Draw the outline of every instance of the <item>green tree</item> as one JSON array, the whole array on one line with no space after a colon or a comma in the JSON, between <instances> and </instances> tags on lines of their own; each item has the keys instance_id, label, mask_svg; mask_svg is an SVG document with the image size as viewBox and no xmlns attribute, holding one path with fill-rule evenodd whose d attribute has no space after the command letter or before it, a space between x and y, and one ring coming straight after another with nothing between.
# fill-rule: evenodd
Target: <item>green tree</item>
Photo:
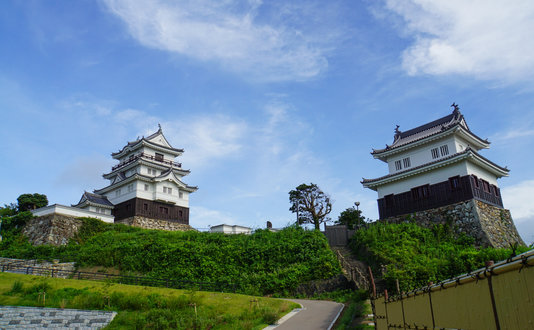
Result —
<instances>
[{"instance_id":1,"label":"green tree","mask_svg":"<svg viewBox=\"0 0 534 330\"><path fill-rule=\"evenodd\" d=\"M364 224L365 224L365 217L362 216L362 211L358 209L357 209L353 206L341 212L336 223L337 224L343 225L347 225L348 229L354 229Z\"/></svg>"},{"instance_id":2,"label":"green tree","mask_svg":"<svg viewBox=\"0 0 534 330\"><path fill-rule=\"evenodd\" d=\"M35 193L33 194L24 194L20 195L17 199L18 203L18 208L20 212L27 211L43 207L48 205L48 200L46 195L42 194Z\"/></svg>"},{"instance_id":3,"label":"green tree","mask_svg":"<svg viewBox=\"0 0 534 330\"><path fill-rule=\"evenodd\" d=\"M329 196L322 191L316 184L311 183L309 184L302 184L289 192L289 199L291 204L290 211L297 214L297 224L309 223L313 224L316 230L320 230L320 224L331 219L326 216L331 212L332 206Z\"/></svg>"},{"instance_id":4,"label":"green tree","mask_svg":"<svg viewBox=\"0 0 534 330\"><path fill-rule=\"evenodd\" d=\"M0 217L8 216L12 216L16 214L17 214L17 205L13 203L10 203L10 205L4 204L4 207L0 207Z\"/></svg>"}]
</instances>

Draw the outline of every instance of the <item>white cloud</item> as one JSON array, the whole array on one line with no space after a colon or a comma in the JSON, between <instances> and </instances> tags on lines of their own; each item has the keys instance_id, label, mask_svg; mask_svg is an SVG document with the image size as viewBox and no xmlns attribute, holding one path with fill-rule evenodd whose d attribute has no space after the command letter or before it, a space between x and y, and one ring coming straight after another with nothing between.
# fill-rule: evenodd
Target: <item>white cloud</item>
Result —
<instances>
[{"instance_id":1,"label":"white cloud","mask_svg":"<svg viewBox=\"0 0 534 330\"><path fill-rule=\"evenodd\" d=\"M186 167L193 167L197 168L211 163L216 159L231 158L239 155L243 147L244 140L247 132L247 124L241 120L222 115L205 115L193 117L185 118L178 121L173 121L162 123L164 132L169 140L177 147L186 149L184 156L187 162Z\"/></svg>"},{"instance_id":2,"label":"white cloud","mask_svg":"<svg viewBox=\"0 0 534 330\"><path fill-rule=\"evenodd\" d=\"M271 17L266 18L264 14L258 18L262 5L261 1L243 0L227 1L198 0L177 2L161 0L147 1L103 0L111 12L124 21L132 37L145 46L187 56L204 61L214 61L230 71L237 72L256 79L268 81L293 80L304 80L314 77L326 69L327 65L325 54L331 46L326 45L333 43L336 35L333 31L308 33L310 29L304 30L289 19L284 20L279 18L292 15L279 8ZM300 8L292 8L293 14ZM307 11L301 10L302 15L306 15ZM323 29L324 23L317 26Z\"/></svg>"},{"instance_id":3,"label":"white cloud","mask_svg":"<svg viewBox=\"0 0 534 330\"><path fill-rule=\"evenodd\" d=\"M410 74L429 74L433 75L450 74L462 74L484 79L494 79L506 82L512 82L531 79L534 69L534 36L531 31L534 31L534 2L521 0L499 1L477 0L472 1L454 0L386 0L386 8L401 16L405 21L403 33L414 38L413 44L403 52L403 67Z\"/></svg>"},{"instance_id":4,"label":"white cloud","mask_svg":"<svg viewBox=\"0 0 534 330\"><path fill-rule=\"evenodd\" d=\"M527 220L530 218L534 218L534 205L533 201L534 191L534 180L526 180L512 186L506 187L502 189L502 194L505 206L510 209L514 220L519 223Z\"/></svg>"},{"instance_id":5,"label":"white cloud","mask_svg":"<svg viewBox=\"0 0 534 330\"><path fill-rule=\"evenodd\" d=\"M204 230L212 226L223 224L227 224L232 225L236 224L236 219L229 214L219 211L210 209L205 207L191 205L190 210L190 223L194 225L197 229Z\"/></svg>"}]
</instances>

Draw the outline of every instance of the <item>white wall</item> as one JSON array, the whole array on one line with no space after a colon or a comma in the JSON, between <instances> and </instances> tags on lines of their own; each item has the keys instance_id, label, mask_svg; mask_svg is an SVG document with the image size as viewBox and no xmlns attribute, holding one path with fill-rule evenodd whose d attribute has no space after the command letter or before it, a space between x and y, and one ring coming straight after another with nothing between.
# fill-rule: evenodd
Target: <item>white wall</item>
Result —
<instances>
[{"instance_id":1,"label":"white wall","mask_svg":"<svg viewBox=\"0 0 534 330\"><path fill-rule=\"evenodd\" d=\"M387 158L389 172L390 174L398 172L395 167L395 161L400 160L402 164L404 158L410 157L411 168L425 164L434 161L438 160L442 158L453 154L457 152L457 144L455 140L457 138L453 135L448 136L448 137L428 143L421 146L410 149L405 152L399 153ZM449 154L445 156L441 156L435 159L432 158L431 149L435 148L439 148L444 145L448 145ZM403 163L403 167L400 171L404 170L409 168L405 168Z\"/></svg>"},{"instance_id":2,"label":"white wall","mask_svg":"<svg viewBox=\"0 0 534 330\"><path fill-rule=\"evenodd\" d=\"M223 224L223 225L212 226L209 231L215 233L236 234L251 234L252 230L251 228L236 225L232 226Z\"/></svg>"},{"instance_id":3,"label":"white wall","mask_svg":"<svg viewBox=\"0 0 534 330\"><path fill-rule=\"evenodd\" d=\"M385 195L396 194L409 191L415 187L427 184L434 184L448 180L448 178L459 175L460 176L468 175L467 165L467 161L463 161L452 165L436 169L435 170L408 177L405 179L397 181L378 187L377 191L379 199L384 197Z\"/></svg>"},{"instance_id":4,"label":"white wall","mask_svg":"<svg viewBox=\"0 0 534 330\"><path fill-rule=\"evenodd\" d=\"M79 208L71 207L58 204L54 204L52 205L34 210L31 211L34 216L43 216L53 214L60 214L68 216L79 217L88 217L97 218L109 223L114 223L114 217L110 215L106 215Z\"/></svg>"},{"instance_id":5,"label":"white wall","mask_svg":"<svg viewBox=\"0 0 534 330\"><path fill-rule=\"evenodd\" d=\"M497 179L497 177L491 173L475 164L470 162L467 162L467 168L468 174L474 175L478 177L479 179L483 179L487 181L491 184L498 186Z\"/></svg>"}]
</instances>

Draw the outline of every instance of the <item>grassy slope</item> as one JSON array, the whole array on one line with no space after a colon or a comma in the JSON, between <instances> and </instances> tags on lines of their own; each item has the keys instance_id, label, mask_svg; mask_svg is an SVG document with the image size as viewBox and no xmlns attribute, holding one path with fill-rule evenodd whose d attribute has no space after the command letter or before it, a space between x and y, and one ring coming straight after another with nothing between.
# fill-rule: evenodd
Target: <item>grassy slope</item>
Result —
<instances>
[{"instance_id":1,"label":"grassy slope","mask_svg":"<svg viewBox=\"0 0 534 330\"><path fill-rule=\"evenodd\" d=\"M119 312L109 328L173 328L254 329L260 329L284 315L298 305L287 301L276 299L224 293L188 291L159 288L134 286L111 283L51 278L16 274L0 273L0 305L43 306L41 291L46 291L46 307L55 307L85 309L114 310ZM196 304L197 316L194 312Z\"/></svg>"},{"instance_id":2,"label":"grassy slope","mask_svg":"<svg viewBox=\"0 0 534 330\"><path fill-rule=\"evenodd\" d=\"M109 224L93 219L86 219L79 235L69 245L61 247L44 246L32 247L20 234L20 228L24 220L6 221L2 228L5 239L0 244L0 256L17 258L50 259L56 258L65 261L76 261L79 267L99 266L118 269L124 273L142 274L155 277L211 282L228 282L237 285L239 291L247 294L262 295L274 293L287 294L300 284L312 280L329 278L340 273L339 263L329 247L326 238L320 232L303 230L299 228L287 228L276 234L262 229L251 235L232 235L192 232L170 232L140 229L121 225Z\"/></svg>"},{"instance_id":3,"label":"grassy slope","mask_svg":"<svg viewBox=\"0 0 534 330\"><path fill-rule=\"evenodd\" d=\"M508 258L513 251L509 249L479 248L473 246L473 239L465 235L455 236L447 226L439 225L431 229L421 227L413 223L392 224L376 223L368 228L360 230L354 235L351 246L358 257L371 265L375 276L379 276L384 266L386 271L383 277L387 283L387 287L390 292L396 292L395 280L399 280L401 290L409 290L426 285L430 281L435 283L484 266L484 262L488 260L498 261ZM526 247L517 248L517 253L527 251Z\"/></svg>"}]
</instances>

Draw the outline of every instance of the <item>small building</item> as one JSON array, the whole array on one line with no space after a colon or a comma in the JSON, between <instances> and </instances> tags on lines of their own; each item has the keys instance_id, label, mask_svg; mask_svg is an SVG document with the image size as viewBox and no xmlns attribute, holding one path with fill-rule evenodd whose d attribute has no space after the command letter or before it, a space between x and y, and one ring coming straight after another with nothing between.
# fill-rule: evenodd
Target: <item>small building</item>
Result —
<instances>
[{"instance_id":1,"label":"small building","mask_svg":"<svg viewBox=\"0 0 534 330\"><path fill-rule=\"evenodd\" d=\"M210 232L213 233L236 234L243 234L250 235L252 232L252 228L243 226L235 225L219 224L221 225L211 226L210 228Z\"/></svg>"},{"instance_id":2,"label":"small building","mask_svg":"<svg viewBox=\"0 0 534 330\"><path fill-rule=\"evenodd\" d=\"M388 167L388 174L374 179L363 179L362 183L364 187L377 191L378 195L378 207L380 219L398 220L413 215L421 222L428 224L444 222L446 218L455 220L460 227L471 228L480 227L479 220L484 219L481 227L495 227L495 223L489 223L496 213L507 219L505 227L491 233L489 240L495 246L509 246L502 238L493 237L501 229L509 233L508 242L518 241L522 242L512 221L509 211L504 209L501 194L497 180L508 175L509 170L482 156L479 151L489 148L490 141L481 138L471 131L458 106L453 103L453 110L451 114L417 127L404 131L396 127L392 144L382 149L374 149L371 153L374 158L386 163ZM475 224L474 227L465 223Z\"/></svg>"}]
</instances>

